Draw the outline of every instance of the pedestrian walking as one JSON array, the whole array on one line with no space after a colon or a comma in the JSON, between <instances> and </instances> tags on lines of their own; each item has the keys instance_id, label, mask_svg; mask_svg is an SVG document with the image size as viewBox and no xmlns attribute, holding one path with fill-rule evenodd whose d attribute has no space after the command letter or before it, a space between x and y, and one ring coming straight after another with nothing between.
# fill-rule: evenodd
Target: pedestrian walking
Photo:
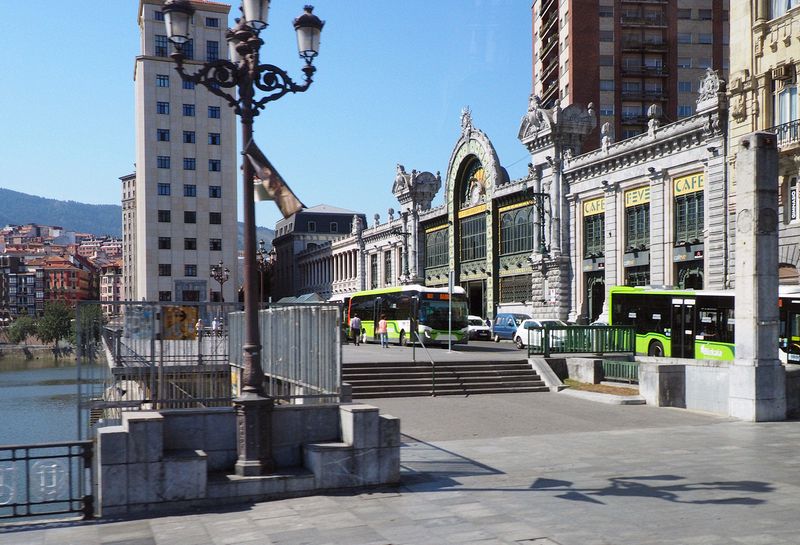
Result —
<instances>
[{"instance_id":1,"label":"pedestrian walking","mask_svg":"<svg viewBox=\"0 0 800 545\"><path fill-rule=\"evenodd\" d=\"M202 318L198 318L197 323L196 321L195 328L197 337L198 337L202 336L204 325Z\"/></svg>"},{"instance_id":2,"label":"pedestrian walking","mask_svg":"<svg viewBox=\"0 0 800 545\"><path fill-rule=\"evenodd\" d=\"M216 336L218 332L219 324L218 320L215 316L212 321L212 334Z\"/></svg>"},{"instance_id":3,"label":"pedestrian walking","mask_svg":"<svg viewBox=\"0 0 800 545\"><path fill-rule=\"evenodd\" d=\"M381 348L388 348L388 337L386 316L382 314L378 323L378 327L377 331L380 337Z\"/></svg>"},{"instance_id":4,"label":"pedestrian walking","mask_svg":"<svg viewBox=\"0 0 800 545\"><path fill-rule=\"evenodd\" d=\"M350 319L350 325L351 333L355 345L358 346L360 341L361 333L361 321L358 315L356 314Z\"/></svg>"}]
</instances>

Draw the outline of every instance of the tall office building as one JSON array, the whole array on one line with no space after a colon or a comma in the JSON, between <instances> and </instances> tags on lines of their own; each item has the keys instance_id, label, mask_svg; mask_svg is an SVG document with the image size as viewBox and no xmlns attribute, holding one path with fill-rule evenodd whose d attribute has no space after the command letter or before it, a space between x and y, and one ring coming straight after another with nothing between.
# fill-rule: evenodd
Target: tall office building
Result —
<instances>
[{"instance_id":1,"label":"tall office building","mask_svg":"<svg viewBox=\"0 0 800 545\"><path fill-rule=\"evenodd\" d=\"M125 298L131 300L190 301L226 300L234 302L238 287L237 270L237 192L236 120L232 108L204 87L182 81L170 56L172 47L167 38L162 9L164 0L139 0L138 20L141 34L141 52L135 63L136 139L136 176L123 176L123 235L126 254L124 264ZM204 62L226 57L228 52L225 37L230 6L216 2L193 0L194 14L190 34L192 39L184 48L186 70L192 74ZM221 295L219 284L209 276L211 267L222 261L232 273Z\"/></svg>"},{"instance_id":2,"label":"tall office building","mask_svg":"<svg viewBox=\"0 0 800 545\"><path fill-rule=\"evenodd\" d=\"M694 115L699 83L709 66L725 77L728 70L728 0L534 0L532 8L533 22L533 92L547 108L575 103L586 105L593 103L599 116L598 128L585 143L584 151L599 147L601 127L608 121L610 136L617 141L647 131L648 111L652 104L659 105L664 123Z\"/></svg>"}]
</instances>

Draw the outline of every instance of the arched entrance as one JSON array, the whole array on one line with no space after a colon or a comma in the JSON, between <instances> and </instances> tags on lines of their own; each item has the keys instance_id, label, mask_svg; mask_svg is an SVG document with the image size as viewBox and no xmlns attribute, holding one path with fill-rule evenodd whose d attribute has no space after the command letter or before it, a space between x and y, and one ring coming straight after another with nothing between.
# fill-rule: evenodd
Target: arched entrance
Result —
<instances>
[{"instance_id":1,"label":"arched entrance","mask_svg":"<svg viewBox=\"0 0 800 545\"><path fill-rule=\"evenodd\" d=\"M679 265L677 273L678 286L682 289L703 289L704 272L703 271L702 261L698 264L693 264Z\"/></svg>"}]
</instances>

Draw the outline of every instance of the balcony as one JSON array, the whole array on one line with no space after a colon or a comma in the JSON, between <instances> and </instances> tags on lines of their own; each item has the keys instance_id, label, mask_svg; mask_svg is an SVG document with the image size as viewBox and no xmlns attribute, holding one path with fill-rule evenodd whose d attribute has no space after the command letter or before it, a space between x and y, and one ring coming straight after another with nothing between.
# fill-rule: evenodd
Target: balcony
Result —
<instances>
[{"instance_id":1,"label":"balcony","mask_svg":"<svg viewBox=\"0 0 800 545\"><path fill-rule=\"evenodd\" d=\"M631 51L666 52L668 49L668 43L663 41L643 40L624 40L622 46L623 50Z\"/></svg>"},{"instance_id":2,"label":"balcony","mask_svg":"<svg viewBox=\"0 0 800 545\"><path fill-rule=\"evenodd\" d=\"M622 15L620 18L620 22L622 26L635 27L652 27L665 28L667 25L666 18L660 15L653 16L649 15L641 16L643 15Z\"/></svg>"},{"instance_id":3,"label":"balcony","mask_svg":"<svg viewBox=\"0 0 800 545\"><path fill-rule=\"evenodd\" d=\"M800 120L794 120L792 121L766 129L766 131L775 134L777 138L777 144L779 148L784 148L794 144L800 143Z\"/></svg>"},{"instance_id":4,"label":"balcony","mask_svg":"<svg viewBox=\"0 0 800 545\"><path fill-rule=\"evenodd\" d=\"M647 124L648 120L647 115L635 114L629 114L623 113L621 116L621 122L624 124L643 125Z\"/></svg>"},{"instance_id":5,"label":"balcony","mask_svg":"<svg viewBox=\"0 0 800 545\"><path fill-rule=\"evenodd\" d=\"M668 74L668 68L665 66L630 65L622 64L621 71L623 76L632 76L655 77L666 77Z\"/></svg>"}]
</instances>

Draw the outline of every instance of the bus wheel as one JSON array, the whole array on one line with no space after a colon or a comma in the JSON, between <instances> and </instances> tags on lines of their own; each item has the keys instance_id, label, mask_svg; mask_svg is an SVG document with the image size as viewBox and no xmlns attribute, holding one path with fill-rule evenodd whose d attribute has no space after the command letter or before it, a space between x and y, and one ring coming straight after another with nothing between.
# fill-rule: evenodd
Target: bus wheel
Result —
<instances>
[{"instance_id":1,"label":"bus wheel","mask_svg":"<svg viewBox=\"0 0 800 545\"><path fill-rule=\"evenodd\" d=\"M495 343L499 343L500 342L500 338L498 334L495 334L493 338L493 339Z\"/></svg>"},{"instance_id":2,"label":"bus wheel","mask_svg":"<svg viewBox=\"0 0 800 545\"><path fill-rule=\"evenodd\" d=\"M407 344L408 344L406 339L405 332L403 331L401 331L399 335L399 345L402 346L407 346Z\"/></svg>"},{"instance_id":3,"label":"bus wheel","mask_svg":"<svg viewBox=\"0 0 800 545\"><path fill-rule=\"evenodd\" d=\"M653 341L649 346L648 352L648 356L663 357L664 355L664 349L662 344L658 341Z\"/></svg>"},{"instance_id":4,"label":"bus wheel","mask_svg":"<svg viewBox=\"0 0 800 545\"><path fill-rule=\"evenodd\" d=\"M514 342L515 342L517 348L519 349L523 349L524 347L524 345L520 337L516 337Z\"/></svg>"}]
</instances>

